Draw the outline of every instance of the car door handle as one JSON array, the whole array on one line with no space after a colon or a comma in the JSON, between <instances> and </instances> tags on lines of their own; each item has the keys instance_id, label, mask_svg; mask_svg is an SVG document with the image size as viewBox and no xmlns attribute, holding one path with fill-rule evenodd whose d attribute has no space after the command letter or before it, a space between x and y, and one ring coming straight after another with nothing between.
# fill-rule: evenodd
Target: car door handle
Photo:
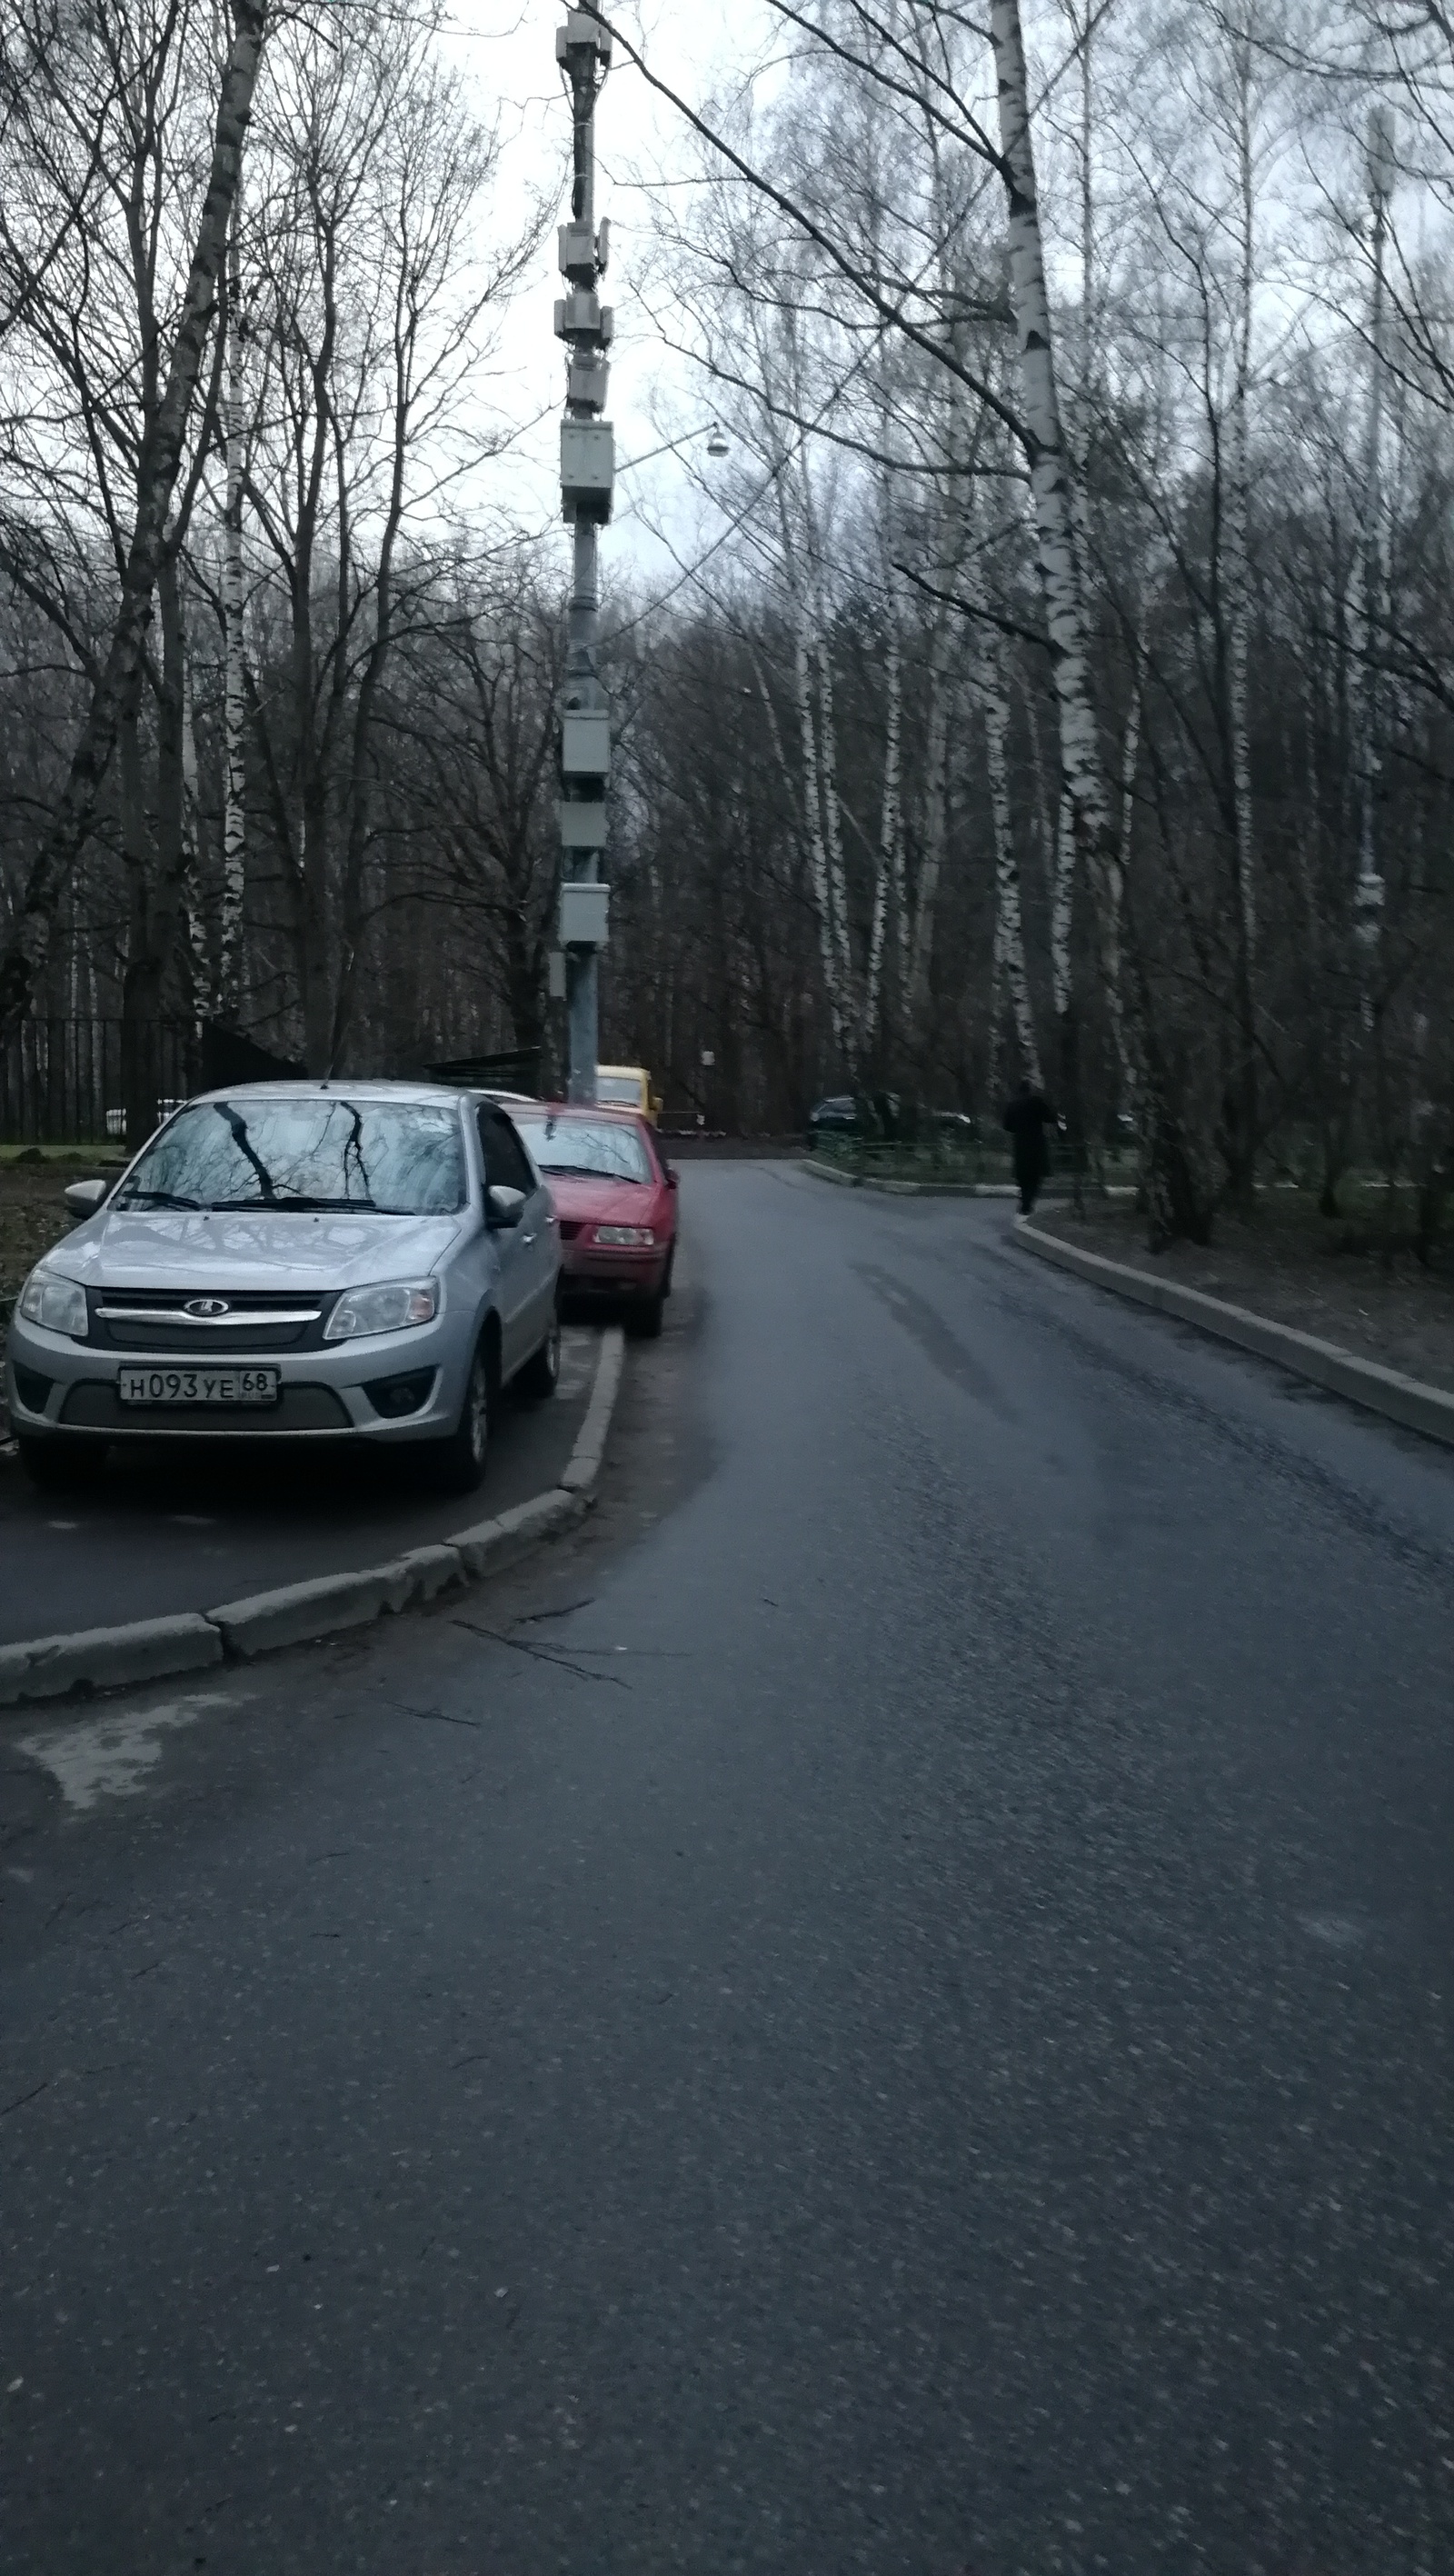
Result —
<instances>
[{"instance_id":1,"label":"car door handle","mask_svg":"<svg viewBox=\"0 0 1454 2576\"><path fill-rule=\"evenodd\" d=\"M527 1245L533 1243L536 1238L536 1234L534 1230L522 1234L519 1239L522 1243Z\"/></svg>"}]
</instances>

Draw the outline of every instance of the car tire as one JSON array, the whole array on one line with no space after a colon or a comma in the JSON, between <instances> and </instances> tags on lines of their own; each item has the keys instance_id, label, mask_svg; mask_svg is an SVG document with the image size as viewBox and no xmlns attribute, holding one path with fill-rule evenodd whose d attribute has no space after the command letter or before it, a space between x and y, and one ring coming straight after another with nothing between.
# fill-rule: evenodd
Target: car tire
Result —
<instances>
[{"instance_id":1,"label":"car tire","mask_svg":"<svg viewBox=\"0 0 1454 2576\"><path fill-rule=\"evenodd\" d=\"M628 1312L628 1329L637 1338L657 1338L662 1330L666 1285L664 1281L651 1296L634 1305Z\"/></svg>"},{"instance_id":2,"label":"car tire","mask_svg":"<svg viewBox=\"0 0 1454 2576\"><path fill-rule=\"evenodd\" d=\"M675 1244L673 1243L668 1259L662 1284L661 1293L663 1300L669 1298L672 1292L675 1254Z\"/></svg>"},{"instance_id":3,"label":"car tire","mask_svg":"<svg viewBox=\"0 0 1454 2576\"><path fill-rule=\"evenodd\" d=\"M559 1382L561 1329L558 1298L553 1306L550 1327L545 1340L520 1372L517 1382L521 1392L532 1401L548 1401L555 1393Z\"/></svg>"},{"instance_id":4,"label":"car tire","mask_svg":"<svg viewBox=\"0 0 1454 2576\"><path fill-rule=\"evenodd\" d=\"M105 1464L107 1443L37 1437L22 1433L16 1436L21 1463L35 1486L44 1493L83 1490L96 1482Z\"/></svg>"},{"instance_id":5,"label":"car tire","mask_svg":"<svg viewBox=\"0 0 1454 2576\"><path fill-rule=\"evenodd\" d=\"M431 1480L440 1492L463 1496L476 1490L484 1476L491 1430L497 1408L500 1383L498 1341L488 1329L481 1337L474 1353L456 1428L446 1439L431 1444Z\"/></svg>"}]
</instances>

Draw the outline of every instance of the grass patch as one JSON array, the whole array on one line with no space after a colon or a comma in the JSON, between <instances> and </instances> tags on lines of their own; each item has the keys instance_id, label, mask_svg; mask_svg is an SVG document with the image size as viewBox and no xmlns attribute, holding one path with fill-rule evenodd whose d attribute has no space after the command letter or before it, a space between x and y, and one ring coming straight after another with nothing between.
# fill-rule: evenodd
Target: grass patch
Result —
<instances>
[{"instance_id":1,"label":"grass patch","mask_svg":"<svg viewBox=\"0 0 1454 2576\"><path fill-rule=\"evenodd\" d=\"M1280 1185L1261 1193L1250 1216L1219 1209L1210 1246L1178 1243L1155 1255L1148 1248L1146 1219L1131 1203L1087 1196L1079 1214L1062 1199L1036 1213L1045 1229L1128 1266L1169 1278L1389 1365L1421 1381L1454 1390L1454 1241L1446 1238L1428 1264L1415 1252L1416 1193L1412 1187L1390 1193L1378 1177L1359 1175L1343 1183L1338 1216L1322 1215L1315 1192Z\"/></svg>"}]
</instances>

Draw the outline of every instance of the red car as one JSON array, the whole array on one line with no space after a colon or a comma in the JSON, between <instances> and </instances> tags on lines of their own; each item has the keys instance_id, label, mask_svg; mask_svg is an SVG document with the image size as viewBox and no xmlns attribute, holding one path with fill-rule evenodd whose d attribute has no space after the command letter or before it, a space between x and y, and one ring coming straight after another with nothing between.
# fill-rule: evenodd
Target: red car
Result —
<instances>
[{"instance_id":1,"label":"red car","mask_svg":"<svg viewBox=\"0 0 1454 2576\"><path fill-rule=\"evenodd\" d=\"M634 1330L649 1337L660 1333L664 1300L670 1292L677 1233L677 1174L665 1164L652 1126L640 1113L586 1105L511 1101L510 1116L547 1183L558 1217L562 1260L561 1287L566 1294L605 1295L628 1302L628 1321Z\"/></svg>"}]
</instances>

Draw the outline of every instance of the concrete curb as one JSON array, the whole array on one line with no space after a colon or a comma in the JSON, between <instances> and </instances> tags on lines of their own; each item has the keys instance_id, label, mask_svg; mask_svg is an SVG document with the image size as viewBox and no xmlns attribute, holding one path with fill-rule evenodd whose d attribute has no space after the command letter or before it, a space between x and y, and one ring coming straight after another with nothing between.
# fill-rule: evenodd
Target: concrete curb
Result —
<instances>
[{"instance_id":1,"label":"concrete curb","mask_svg":"<svg viewBox=\"0 0 1454 2576\"><path fill-rule=\"evenodd\" d=\"M440 1542L419 1546L382 1565L314 1578L209 1609L0 1646L0 1708L83 1689L98 1690L162 1678L322 1638L425 1601L515 1563L543 1540L583 1518L593 1499L624 1367L624 1333L618 1325L605 1330L586 1416L559 1485Z\"/></svg>"},{"instance_id":2,"label":"concrete curb","mask_svg":"<svg viewBox=\"0 0 1454 2576\"><path fill-rule=\"evenodd\" d=\"M472 1528L455 1534L450 1544L459 1553L463 1580L473 1580L518 1561L533 1545L582 1517L587 1507L587 1494L566 1490L563 1484ZM566 1475L580 1453L581 1441L579 1437Z\"/></svg>"},{"instance_id":3,"label":"concrete curb","mask_svg":"<svg viewBox=\"0 0 1454 2576\"><path fill-rule=\"evenodd\" d=\"M809 1159L801 1166L816 1178L840 1186L862 1189L878 1194L903 1197L1013 1199L1019 1195L1016 1184L909 1182L842 1172ZM1070 1189L1061 1181L1040 1191L1041 1197L1051 1203L1070 1198ZM1120 1199L1135 1196L1132 1185L1110 1183L1101 1194L1109 1198Z\"/></svg>"},{"instance_id":4,"label":"concrete curb","mask_svg":"<svg viewBox=\"0 0 1454 2576\"><path fill-rule=\"evenodd\" d=\"M1337 1346L1196 1290L1113 1261L1045 1233L1025 1219L1015 1219L1014 1238L1039 1257L1123 1297L1183 1320L1213 1337L1242 1347L1383 1417L1447 1445L1454 1445L1454 1395L1416 1381L1380 1364L1360 1359Z\"/></svg>"},{"instance_id":5,"label":"concrete curb","mask_svg":"<svg viewBox=\"0 0 1454 2576\"><path fill-rule=\"evenodd\" d=\"M593 1490L604 1453L605 1440L614 1409L624 1362L624 1336L618 1332L604 1346L585 1420L570 1461L560 1480L564 1491L588 1494Z\"/></svg>"},{"instance_id":6,"label":"concrete curb","mask_svg":"<svg viewBox=\"0 0 1454 2576\"><path fill-rule=\"evenodd\" d=\"M219 1665L224 1657L223 1635L205 1613L185 1613L121 1625L52 1636L0 1647L0 1706L57 1696L86 1683L94 1687L102 1674L108 1685L136 1683Z\"/></svg>"},{"instance_id":7,"label":"concrete curb","mask_svg":"<svg viewBox=\"0 0 1454 2576\"><path fill-rule=\"evenodd\" d=\"M219 1630L227 1656L249 1660L260 1652L303 1642L371 1621L386 1610L398 1613L410 1597L411 1586L403 1564L395 1563L306 1580L212 1608L204 1616Z\"/></svg>"}]
</instances>

